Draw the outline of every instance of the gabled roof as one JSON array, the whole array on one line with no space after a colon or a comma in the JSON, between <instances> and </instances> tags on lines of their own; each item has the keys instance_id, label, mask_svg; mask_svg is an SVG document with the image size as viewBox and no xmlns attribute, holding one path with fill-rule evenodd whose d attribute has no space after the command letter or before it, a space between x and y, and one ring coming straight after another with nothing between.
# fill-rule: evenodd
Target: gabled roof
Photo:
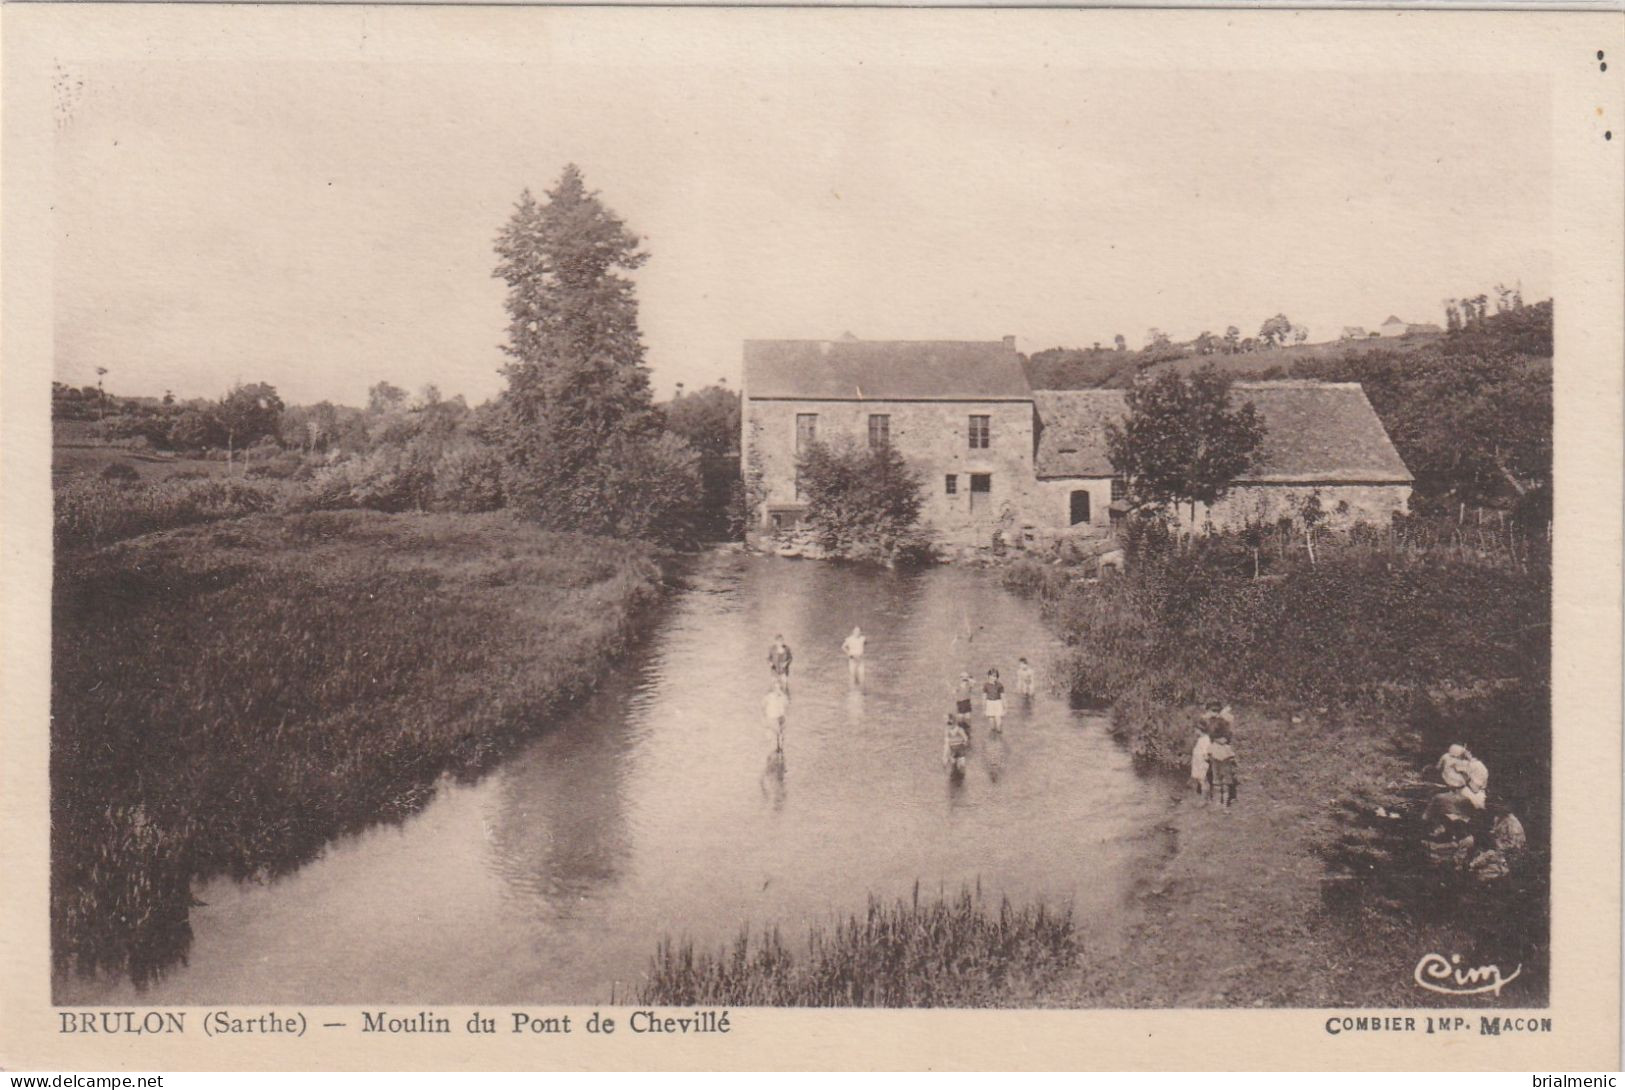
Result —
<instances>
[{"instance_id":1,"label":"gabled roof","mask_svg":"<svg viewBox=\"0 0 1625 1090\"><path fill-rule=\"evenodd\" d=\"M744 342L744 393L750 399L788 398L826 400L1032 400L1032 394L1015 348L1002 341L871 341L842 339L834 341L804 340L748 340Z\"/></svg>"},{"instance_id":2,"label":"gabled roof","mask_svg":"<svg viewBox=\"0 0 1625 1090\"><path fill-rule=\"evenodd\" d=\"M1395 315L1390 315L1382 324L1384 325L1397 324L1408 324Z\"/></svg>"},{"instance_id":3,"label":"gabled roof","mask_svg":"<svg viewBox=\"0 0 1625 1090\"><path fill-rule=\"evenodd\" d=\"M1258 462L1239 480L1261 483L1409 483L1413 480L1358 383L1324 383L1309 381L1235 382L1230 390L1232 403L1252 402L1267 428ZM1070 391L1035 391L1040 431L1036 467L1039 478L1111 476L1113 471L1106 451L1105 424L1126 416L1125 390L1094 389Z\"/></svg>"}]
</instances>

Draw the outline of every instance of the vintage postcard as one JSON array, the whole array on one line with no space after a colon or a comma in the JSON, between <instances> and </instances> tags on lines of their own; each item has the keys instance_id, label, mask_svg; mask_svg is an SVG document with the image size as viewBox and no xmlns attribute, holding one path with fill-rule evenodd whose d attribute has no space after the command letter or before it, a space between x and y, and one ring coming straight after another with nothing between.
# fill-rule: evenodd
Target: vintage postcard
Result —
<instances>
[{"instance_id":1,"label":"vintage postcard","mask_svg":"<svg viewBox=\"0 0 1625 1090\"><path fill-rule=\"evenodd\" d=\"M26 4L4 14L3 701L0 1065L12 1070L682 1068L1617 1069L1620 1063L1622 232L1625 35L1617 12L955 10Z\"/></svg>"}]
</instances>

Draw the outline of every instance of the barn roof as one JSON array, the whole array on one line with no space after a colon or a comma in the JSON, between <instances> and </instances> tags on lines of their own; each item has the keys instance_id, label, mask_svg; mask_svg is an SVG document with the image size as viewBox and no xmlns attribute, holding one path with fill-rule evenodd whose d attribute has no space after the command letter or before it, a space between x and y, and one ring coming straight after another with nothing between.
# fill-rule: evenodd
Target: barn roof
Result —
<instances>
[{"instance_id":1,"label":"barn roof","mask_svg":"<svg viewBox=\"0 0 1625 1090\"><path fill-rule=\"evenodd\" d=\"M833 341L807 340L747 340L744 344L744 391L752 399L784 398L828 400L1032 400L1032 394L1014 346L1003 341L869 341L845 338Z\"/></svg>"},{"instance_id":2,"label":"barn roof","mask_svg":"<svg viewBox=\"0 0 1625 1090\"><path fill-rule=\"evenodd\" d=\"M1240 480L1263 483L1408 483L1413 480L1358 383L1324 383L1308 381L1234 382L1231 403L1252 402L1267 428L1259 460ZM1106 452L1105 423L1120 420L1126 413L1125 390L1092 389L1071 391L1034 391L1040 430L1036 472L1040 478L1111 476L1113 472Z\"/></svg>"}]
</instances>

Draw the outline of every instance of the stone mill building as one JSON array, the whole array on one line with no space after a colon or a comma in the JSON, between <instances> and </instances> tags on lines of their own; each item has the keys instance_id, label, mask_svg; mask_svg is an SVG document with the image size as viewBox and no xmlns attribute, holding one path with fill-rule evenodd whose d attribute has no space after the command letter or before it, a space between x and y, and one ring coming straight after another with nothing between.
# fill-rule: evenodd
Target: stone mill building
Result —
<instances>
[{"instance_id":1,"label":"stone mill building","mask_svg":"<svg viewBox=\"0 0 1625 1090\"><path fill-rule=\"evenodd\" d=\"M864 341L849 336L836 340L746 340L741 415L743 473L758 482L753 522L758 533L796 528L806 510L795 472L799 452L815 441L892 445L922 478L925 497L921 518L944 544L986 545L997 531L1014 543L1057 535L1105 535L1123 509L1121 487L1106 455L1105 425L1127 413L1124 390L1033 390L1011 336L997 341ZM1252 402L1265 424L1266 436L1255 466L1212 508L1198 505L1193 525L1228 528L1246 521L1290 517L1316 494L1331 526L1385 522L1407 509L1412 479L1359 384L1304 381L1237 382L1232 387L1232 402Z\"/></svg>"}]
</instances>

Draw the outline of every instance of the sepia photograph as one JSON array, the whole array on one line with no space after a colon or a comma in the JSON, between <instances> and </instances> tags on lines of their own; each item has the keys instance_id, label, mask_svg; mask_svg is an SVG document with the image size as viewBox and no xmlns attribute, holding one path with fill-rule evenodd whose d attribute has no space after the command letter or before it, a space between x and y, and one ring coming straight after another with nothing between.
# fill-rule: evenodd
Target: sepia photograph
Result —
<instances>
[{"instance_id":1,"label":"sepia photograph","mask_svg":"<svg viewBox=\"0 0 1625 1090\"><path fill-rule=\"evenodd\" d=\"M1246 28L1192 14L1175 63L1153 64L1155 26L1128 25L1119 56L1090 40L1091 13L742 12L485 11L512 47L467 45L448 10L430 49L399 49L407 12L362 5L322 23L344 47L256 48L250 11L225 22L244 48L54 52L42 159L49 176L48 360L49 472L48 999L76 1029L119 1010L356 1007L336 1025L387 1035L462 1033L469 1006L526 1035L562 1032L550 1007L671 1011L703 1034L746 1008L1324 1010L1306 1025L1324 1042L1369 1029L1354 1015L1456 1013L1537 1031L1554 998L1554 557L1568 525L1554 514L1554 379L1564 365L1559 145L1571 128L1546 65L1370 63L1374 27L1341 64L1332 33L1269 65ZM1598 106L1593 142L1618 170L1622 122ZM1595 755L1618 779L1618 721ZM1618 838L1617 790L1591 818ZM1617 857L1600 903L1618 921Z\"/></svg>"}]
</instances>

